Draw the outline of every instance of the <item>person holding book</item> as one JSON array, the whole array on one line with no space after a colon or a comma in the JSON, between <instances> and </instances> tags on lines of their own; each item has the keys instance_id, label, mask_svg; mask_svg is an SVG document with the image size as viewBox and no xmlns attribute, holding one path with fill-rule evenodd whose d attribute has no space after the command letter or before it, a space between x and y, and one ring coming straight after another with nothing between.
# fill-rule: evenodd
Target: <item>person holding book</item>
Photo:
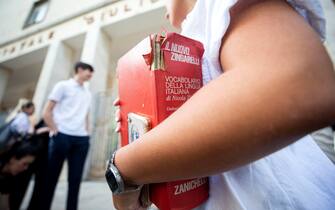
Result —
<instances>
[{"instance_id":1,"label":"person holding book","mask_svg":"<svg viewBox=\"0 0 335 210\"><path fill-rule=\"evenodd\" d=\"M210 196L201 208L214 210L225 209L333 209L335 205L335 168L307 133L334 123L335 117L335 77L332 63L322 43L325 33L322 10L318 0L271 0L267 1L257 0L238 1L234 0L219 1L211 0L167 0L168 17L173 26L182 27L182 34L204 43L205 52L202 63L204 86L166 120L133 143L121 148L115 153L114 162L124 185L140 188L144 184L156 183L189 178L210 176ZM114 204L117 209L141 209L140 190L113 195Z\"/></svg>"}]
</instances>

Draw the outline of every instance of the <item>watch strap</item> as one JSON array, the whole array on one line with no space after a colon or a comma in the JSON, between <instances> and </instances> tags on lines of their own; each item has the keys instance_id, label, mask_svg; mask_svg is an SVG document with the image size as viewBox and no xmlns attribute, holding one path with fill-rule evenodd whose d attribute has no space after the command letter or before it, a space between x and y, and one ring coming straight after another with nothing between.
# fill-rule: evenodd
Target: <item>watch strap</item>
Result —
<instances>
[{"instance_id":1,"label":"watch strap","mask_svg":"<svg viewBox=\"0 0 335 210\"><path fill-rule=\"evenodd\" d=\"M114 175L115 178L117 183L118 187L113 193L114 194L120 194L132 192L136 191L141 190L141 189L143 185L130 185L125 183L120 173L115 164L115 162L116 150L112 155L109 161L108 168Z\"/></svg>"}]
</instances>

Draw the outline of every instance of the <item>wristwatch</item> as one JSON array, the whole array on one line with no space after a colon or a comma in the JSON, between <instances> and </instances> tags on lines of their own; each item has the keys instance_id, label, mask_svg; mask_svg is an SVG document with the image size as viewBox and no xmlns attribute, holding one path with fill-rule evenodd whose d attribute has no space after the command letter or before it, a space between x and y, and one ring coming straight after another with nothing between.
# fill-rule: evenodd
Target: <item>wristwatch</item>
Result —
<instances>
[{"instance_id":1,"label":"wristwatch","mask_svg":"<svg viewBox=\"0 0 335 210\"><path fill-rule=\"evenodd\" d=\"M143 185L130 185L125 183L119 171L115 165L115 157L116 151L115 151L109 160L105 175L106 179L107 182L113 194L119 194L126 193L139 190L141 189Z\"/></svg>"}]
</instances>

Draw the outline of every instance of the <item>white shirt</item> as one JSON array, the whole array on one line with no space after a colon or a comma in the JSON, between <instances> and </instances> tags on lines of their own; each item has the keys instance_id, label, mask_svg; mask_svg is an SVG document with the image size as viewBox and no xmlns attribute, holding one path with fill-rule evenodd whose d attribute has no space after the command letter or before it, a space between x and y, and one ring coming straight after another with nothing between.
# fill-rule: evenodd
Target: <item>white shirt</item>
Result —
<instances>
[{"instance_id":1,"label":"white shirt","mask_svg":"<svg viewBox=\"0 0 335 210\"><path fill-rule=\"evenodd\" d=\"M222 70L219 61L219 52L221 44L221 40L225 33L230 23L230 18L229 9L235 5L238 0L232 0L216 1L210 0L206 1L202 0L197 0L196 4L192 11L187 15L186 19L182 24L182 34L186 36L190 37L203 43L205 49L203 61L203 76L204 84L207 84L210 80L214 79L222 74ZM322 8L318 0L286 0L298 13L303 16L307 23L309 23L318 34L323 41L325 37L325 22Z\"/></svg>"},{"instance_id":2,"label":"white shirt","mask_svg":"<svg viewBox=\"0 0 335 210\"><path fill-rule=\"evenodd\" d=\"M335 209L335 167L331 162L323 153L308 134L293 144L283 149L261 159L239 168L210 177L210 196L208 200L201 208L212 210L266 210L271 209L280 210L284 210L288 209L293 210L314 210L319 209L326 210ZM229 10L238 0L197 0L195 7L187 17L182 26L184 35L200 41L204 44L205 51L202 65L204 84L217 77L223 72L219 63L219 50L222 39L230 23L230 17ZM291 0L287 1L292 5L319 34L321 39L324 37L325 26L321 8L318 0Z\"/></svg>"},{"instance_id":3,"label":"white shirt","mask_svg":"<svg viewBox=\"0 0 335 210\"><path fill-rule=\"evenodd\" d=\"M88 89L88 88L83 85L80 85L77 81L73 79L68 80L59 82L55 86L50 94L48 99L57 102L53 110L53 118L58 130L62 133L69 135L78 136L87 136L88 134L86 127L86 117L88 113L91 101L91 94Z\"/></svg>"},{"instance_id":4,"label":"white shirt","mask_svg":"<svg viewBox=\"0 0 335 210\"><path fill-rule=\"evenodd\" d=\"M20 134L26 134L30 131L31 125L29 118L29 117L26 113L21 111L21 112L18 113L10 125L12 130Z\"/></svg>"}]
</instances>

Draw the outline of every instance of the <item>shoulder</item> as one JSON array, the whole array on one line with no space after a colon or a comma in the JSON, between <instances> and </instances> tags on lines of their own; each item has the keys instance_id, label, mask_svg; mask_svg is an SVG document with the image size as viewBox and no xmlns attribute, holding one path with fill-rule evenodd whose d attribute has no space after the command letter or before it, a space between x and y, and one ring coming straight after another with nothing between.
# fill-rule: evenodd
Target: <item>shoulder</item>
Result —
<instances>
[{"instance_id":1,"label":"shoulder","mask_svg":"<svg viewBox=\"0 0 335 210\"><path fill-rule=\"evenodd\" d=\"M21 111L21 113L20 111L17 115L18 119L20 117L23 118L21 117L26 117L27 115Z\"/></svg>"},{"instance_id":2,"label":"shoulder","mask_svg":"<svg viewBox=\"0 0 335 210\"><path fill-rule=\"evenodd\" d=\"M257 65L258 67L266 65L272 69L283 69L287 68L302 69L307 66L316 68L316 65L322 65L331 68L331 63L318 35L306 21L284 0L273 0L269 1L257 1L244 7L242 5L232 16L231 23L225 36L222 42L220 54L220 59L223 69L227 70L235 68L237 66L246 65L250 66Z\"/></svg>"},{"instance_id":3,"label":"shoulder","mask_svg":"<svg viewBox=\"0 0 335 210\"><path fill-rule=\"evenodd\" d=\"M62 90L66 89L70 87L70 80L64 80L57 82L54 87L54 90L57 91L64 91Z\"/></svg>"},{"instance_id":4,"label":"shoulder","mask_svg":"<svg viewBox=\"0 0 335 210\"><path fill-rule=\"evenodd\" d=\"M70 86L69 84L69 80L64 80L66 81L61 81L57 83L56 84L53 88L49 96L49 99L56 102L61 100L63 98L64 94L65 93L66 93L69 86Z\"/></svg>"},{"instance_id":5,"label":"shoulder","mask_svg":"<svg viewBox=\"0 0 335 210\"><path fill-rule=\"evenodd\" d=\"M24 119L28 118L28 117L25 113L21 112L19 112L16 116L13 122L20 121Z\"/></svg>"},{"instance_id":6,"label":"shoulder","mask_svg":"<svg viewBox=\"0 0 335 210\"><path fill-rule=\"evenodd\" d=\"M71 82L71 80L64 80L57 82L55 86L60 86L61 87L68 86Z\"/></svg>"},{"instance_id":7,"label":"shoulder","mask_svg":"<svg viewBox=\"0 0 335 210\"><path fill-rule=\"evenodd\" d=\"M260 2L245 8L234 16L233 15L231 24L221 44L220 57L220 62L223 69L227 71L226 77L233 76L235 84L240 88L248 91L251 87L259 91L253 96L256 101L260 96L265 97L270 102L276 105L278 110L289 110L298 117L307 116L311 119L319 119L327 117L334 119L335 114L334 110L335 104L335 79L333 65L328 54L317 33L286 1L276 0ZM269 104L264 104L264 106L259 105L263 110L269 110Z\"/></svg>"}]
</instances>

